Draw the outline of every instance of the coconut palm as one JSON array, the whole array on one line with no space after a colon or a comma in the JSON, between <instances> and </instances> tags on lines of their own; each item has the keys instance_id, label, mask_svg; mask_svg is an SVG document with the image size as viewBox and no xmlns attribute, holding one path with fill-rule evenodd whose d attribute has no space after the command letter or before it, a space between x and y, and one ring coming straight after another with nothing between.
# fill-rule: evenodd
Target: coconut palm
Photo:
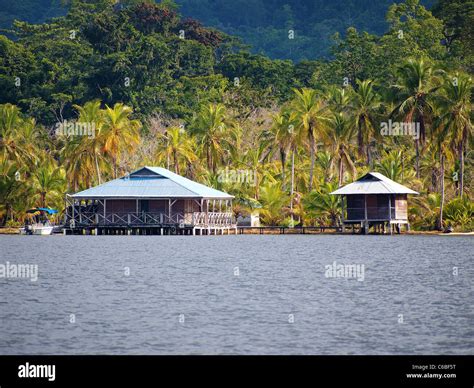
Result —
<instances>
[{"instance_id":1,"label":"coconut palm","mask_svg":"<svg viewBox=\"0 0 474 388\"><path fill-rule=\"evenodd\" d=\"M474 202L470 200L466 195L462 198L458 197L454 199L447 203L444 212L444 217L445 221L448 226L458 226L462 230L471 231L474 227Z\"/></svg>"},{"instance_id":2,"label":"coconut palm","mask_svg":"<svg viewBox=\"0 0 474 388\"><path fill-rule=\"evenodd\" d=\"M223 104L211 104L202 107L193 124L193 130L206 155L207 165L209 170L216 174L218 160L225 154L225 146L227 142L229 133L234 124L227 115L226 109Z\"/></svg>"},{"instance_id":3,"label":"coconut palm","mask_svg":"<svg viewBox=\"0 0 474 388\"><path fill-rule=\"evenodd\" d=\"M16 161L21 165L31 165L37 160L36 155L37 148L44 144L45 134L41 135L34 119L30 118L25 119L21 116L21 112L17 106L10 104L0 105L0 150L4 156L10 160Z\"/></svg>"},{"instance_id":4,"label":"coconut palm","mask_svg":"<svg viewBox=\"0 0 474 388\"><path fill-rule=\"evenodd\" d=\"M326 183L332 179L333 174L332 174L334 158L330 151L322 151L317 153L316 159L316 163L319 168L320 168L321 172L322 179L320 180L324 183Z\"/></svg>"},{"instance_id":5,"label":"coconut palm","mask_svg":"<svg viewBox=\"0 0 474 388\"><path fill-rule=\"evenodd\" d=\"M439 178L440 210L438 221L438 229L441 230L443 226L443 215L445 199L445 169L446 161L452 161L454 157L451 146L449 142L450 132L449 133L450 125L444 122L445 118L442 116L438 116L435 121L435 131L431 145L434 150L439 156L439 162L440 164L439 169L440 173Z\"/></svg>"},{"instance_id":6,"label":"coconut palm","mask_svg":"<svg viewBox=\"0 0 474 388\"><path fill-rule=\"evenodd\" d=\"M260 184L265 174L265 165L263 162L265 155L265 147L262 143L262 145L250 149L245 153L244 160L244 165L247 171L252 173L247 175L251 181L245 182L248 186L252 186L254 189L254 198L258 200L259 198Z\"/></svg>"},{"instance_id":7,"label":"coconut palm","mask_svg":"<svg viewBox=\"0 0 474 388\"><path fill-rule=\"evenodd\" d=\"M428 225L432 228L437 228L439 225L439 219L440 211L441 197L439 193L429 193L431 194L422 195L413 197L411 201L410 211L409 213L415 215L415 226L422 227Z\"/></svg>"},{"instance_id":8,"label":"coconut palm","mask_svg":"<svg viewBox=\"0 0 474 388\"><path fill-rule=\"evenodd\" d=\"M17 146L19 130L22 122L21 114L19 108L11 104L7 104L3 105L0 105L0 131L1 149L4 156L10 160L21 160L22 155Z\"/></svg>"},{"instance_id":9,"label":"coconut palm","mask_svg":"<svg viewBox=\"0 0 474 388\"><path fill-rule=\"evenodd\" d=\"M288 109L282 109L279 113L272 115L272 124L269 131L267 131L263 134L262 139L268 146L271 149L275 149L278 153L279 159L281 166L281 184L282 190L285 190L286 184L286 168L288 152L290 151L293 135L295 131L296 119L296 113L292 112Z\"/></svg>"},{"instance_id":10,"label":"coconut palm","mask_svg":"<svg viewBox=\"0 0 474 388\"><path fill-rule=\"evenodd\" d=\"M172 161L174 171L178 174L180 174L180 164L188 165L194 162L197 158L194 152L195 147L194 140L188 135L184 129L175 126L167 129L165 133L159 135L159 142L157 156L160 159L166 160L168 170Z\"/></svg>"},{"instance_id":11,"label":"coconut palm","mask_svg":"<svg viewBox=\"0 0 474 388\"><path fill-rule=\"evenodd\" d=\"M259 201L262 206L260 210L260 215L263 223L267 225L277 225L283 221L285 217L285 215L282 210L288 202L287 195L282 191L278 185L268 184L261 187Z\"/></svg>"},{"instance_id":12,"label":"coconut palm","mask_svg":"<svg viewBox=\"0 0 474 388\"><path fill-rule=\"evenodd\" d=\"M70 138L66 138L65 143L61 151L62 158L70 187L73 191L77 191L80 188L86 188L91 186L94 180L96 173L95 163L97 158L93 148L88 146L88 143L86 139L82 137L74 137Z\"/></svg>"},{"instance_id":13,"label":"coconut palm","mask_svg":"<svg viewBox=\"0 0 474 388\"><path fill-rule=\"evenodd\" d=\"M102 184L101 173L101 166L104 159L103 157L104 141L105 143L104 134L102 128L104 121L104 112L101 108L100 100L95 100L86 103L83 106L75 105L74 106L78 113L78 121L82 123L87 123L93 126L94 131L93 136L82 139L82 143L84 144L84 148L88 148L92 152L98 184Z\"/></svg>"},{"instance_id":14,"label":"coconut palm","mask_svg":"<svg viewBox=\"0 0 474 388\"><path fill-rule=\"evenodd\" d=\"M65 166L65 170L71 187L74 191L81 187L89 187L95 183L101 184L102 167L104 167L104 146L105 140L102 128L103 123L104 111L100 109L100 101L91 101L82 106L74 105L78 115L77 122L87 126L93 130L89 133L86 133L80 136L69 136L63 133L57 134L57 140L58 144L63 144L60 152Z\"/></svg>"},{"instance_id":15,"label":"coconut palm","mask_svg":"<svg viewBox=\"0 0 474 388\"><path fill-rule=\"evenodd\" d=\"M24 192L26 188L23 181L21 180L20 169L18 165L15 161L8 160L5 156L0 154L0 224L4 225L7 220L13 218L13 207L18 200L21 200L28 196Z\"/></svg>"},{"instance_id":16,"label":"coconut palm","mask_svg":"<svg viewBox=\"0 0 474 388\"><path fill-rule=\"evenodd\" d=\"M54 161L44 161L37 165L32 174L31 178L34 198L37 199L41 207L46 207L47 203L50 199L53 200L57 199L62 196L65 191L65 183L66 183L64 171L62 168L55 166Z\"/></svg>"},{"instance_id":17,"label":"coconut palm","mask_svg":"<svg viewBox=\"0 0 474 388\"><path fill-rule=\"evenodd\" d=\"M349 110L352 97L351 98L352 88L350 87L339 87L334 85L328 87L325 91L325 97L330 108L332 112L338 113L343 112L347 113Z\"/></svg>"},{"instance_id":18,"label":"coconut palm","mask_svg":"<svg viewBox=\"0 0 474 388\"><path fill-rule=\"evenodd\" d=\"M442 112L440 119L445 130L451 134L449 140L458 156L459 162L459 194L462 198L464 189L464 167L465 163L464 158L467 148L472 137L472 124L470 115L472 111L471 96L472 87L473 87L472 79L466 75L459 74L446 78L442 88L442 94L437 101Z\"/></svg>"},{"instance_id":19,"label":"coconut palm","mask_svg":"<svg viewBox=\"0 0 474 388\"><path fill-rule=\"evenodd\" d=\"M404 151L399 149L395 149L391 151L383 151L381 160L376 164L377 171L381 173L391 179L397 182L404 183L408 183L412 181L415 175L414 171L406 171L404 168Z\"/></svg>"},{"instance_id":20,"label":"coconut palm","mask_svg":"<svg viewBox=\"0 0 474 388\"><path fill-rule=\"evenodd\" d=\"M323 132L323 138L325 143L329 146L334 157L338 164L339 187L343 185L344 168L351 171L353 178L356 174L356 168L351 154L354 147L353 147L352 143L354 135L354 127L344 113L340 112L341 113L335 113L331 119L329 127Z\"/></svg>"},{"instance_id":21,"label":"coconut palm","mask_svg":"<svg viewBox=\"0 0 474 388\"><path fill-rule=\"evenodd\" d=\"M424 58L416 60L410 59L397 69L398 79L398 83L392 86L396 94L397 104L391 115L400 117L406 122L412 122L419 123L420 127L420 137L415 140L416 154L416 177L420 178L419 158L420 160L420 145L423 145L426 137L426 128L432 115L433 109L433 97L440 87L440 77L441 71L430 65Z\"/></svg>"},{"instance_id":22,"label":"coconut palm","mask_svg":"<svg viewBox=\"0 0 474 388\"><path fill-rule=\"evenodd\" d=\"M329 221L329 226L335 226L338 224L341 214L341 209L339 197L337 196L329 194L337 189L337 183L328 183L322 184L317 191L313 191L306 196L303 201L305 210L306 210L315 216L321 224L325 224Z\"/></svg>"},{"instance_id":23,"label":"coconut palm","mask_svg":"<svg viewBox=\"0 0 474 388\"><path fill-rule=\"evenodd\" d=\"M373 80L366 80L362 81L358 80L356 82L358 87L352 95L351 113L355 123L354 124L357 128L357 136L358 152L360 157L366 155L367 164L370 165L371 163L370 142L372 137L376 134L375 126L375 120L377 113L377 111L381 104L379 97L373 89Z\"/></svg>"},{"instance_id":24,"label":"coconut palm","mask_svg":"<svg viewBox=\"0 0 474 388\"><path fill-rule=\"evenodd\" d=\"M297 114L297 125L307 136L309 143L311 166L310 164L309 186L309 190L312 190L315 162L315 156L317 151L316 146L316 139L321 131L327 120L327 116L326 113L327 109L317 91L312 89L304 88L300 90L294 89L294 97L291 104L291 108Z\"/></svg>"},{"instance_id":25,"label":"coconut palm","mask_svg":"<svg viewBox=\"0 0 474 388\"><path fill-rule=\"evenodd\" d=\"M111 108L106 105L103 120L103 127L104 145L103 149L106 155L111 157L113 165L113 175L115 179L118 174L118 164L122 155L125 151L132 152L139 143L140 138L139 131L141 125L138 120L131 119L132 109L122 103L117 103Z\"/></svg>"}]
</instances>

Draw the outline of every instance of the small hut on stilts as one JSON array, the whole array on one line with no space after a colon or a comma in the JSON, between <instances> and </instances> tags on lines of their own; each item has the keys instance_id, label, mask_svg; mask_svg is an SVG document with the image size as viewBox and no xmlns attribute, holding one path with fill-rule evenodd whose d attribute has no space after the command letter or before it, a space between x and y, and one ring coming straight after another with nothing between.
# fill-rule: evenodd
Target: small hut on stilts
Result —
<instances>
[{"instance_id":1,"label":"small hut on stilts","mask_svg":"<svg viewBox=\"0 0 474 388\"><path fill-rule=\"evenodd\" d=\"M331 193L333 195L340 195L342 198L342 217L343 231L345 226L350 225L354 228L356 225L360 225L361 233L368 234L371 227L384 233L387 231L392 234L394 230L399 234L403 224L409 231L407 194L420 194L396 182L377 172L370 172L363 176L353 183L346 185Z\"/></svg>"}]
</instances>

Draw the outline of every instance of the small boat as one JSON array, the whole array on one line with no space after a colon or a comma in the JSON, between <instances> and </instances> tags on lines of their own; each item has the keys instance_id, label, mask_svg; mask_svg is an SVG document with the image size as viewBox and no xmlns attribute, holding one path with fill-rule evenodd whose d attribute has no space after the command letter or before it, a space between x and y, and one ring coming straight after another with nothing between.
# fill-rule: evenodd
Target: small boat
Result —
<instances>
[{"instance_id":1,"label":"small boat","mask_svg":"<svg viewBox=\"0 0 474 388\"><path fill-rule=\"evenodd\" d=\"M25 226L22 228L20 228L20 234L31 235L51 235L53 232L55 226L48 220L48 215L52 215L57 213L58 211L54 209L44 208L34 208L27 211L31 218L27 220Z\"/></svg>"}]
</instances>

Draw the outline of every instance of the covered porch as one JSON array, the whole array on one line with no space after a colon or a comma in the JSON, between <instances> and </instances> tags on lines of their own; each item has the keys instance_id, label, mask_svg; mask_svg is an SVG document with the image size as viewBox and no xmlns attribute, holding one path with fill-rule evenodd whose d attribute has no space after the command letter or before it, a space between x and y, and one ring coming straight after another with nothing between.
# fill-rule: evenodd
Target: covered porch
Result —
<instances>
[{"instance_id":1,"label":"covered porch","mask_svg":"<svg viewBox=\"0 0 474 388\"><path fill-rule=\"evenodd\" d=\"M172 228L187 229L192 228L200 232L204 229L210 232L217 228L235 229L236 225L232 209L232 200L223 199L219 200L213 199L135 199L113 199L77 198L67 195L66 200L66 224L71 228L86 228L119 227L135 228L152 227Z\"/></svg>"}]
</instances>

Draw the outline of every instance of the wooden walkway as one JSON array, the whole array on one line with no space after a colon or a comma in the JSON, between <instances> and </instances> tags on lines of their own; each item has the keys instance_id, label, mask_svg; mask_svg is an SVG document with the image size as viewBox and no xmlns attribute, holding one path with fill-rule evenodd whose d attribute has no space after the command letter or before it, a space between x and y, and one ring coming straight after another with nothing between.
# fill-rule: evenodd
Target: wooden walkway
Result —
<instances>
[{"instance_id":1,"label":"wooden walkway","mask_svg":"<svg viewBox=\"0 0 474 388\"><path fill-rule=\"evenodd\" d=\"M319 234L328 232L337 233L342 233L342 227L331 227L317 226L297 227L289 228L291 227L275 226L263 226L259 227L243 226L237 226L238 234Z\"/></svg>"}]
</instances>

